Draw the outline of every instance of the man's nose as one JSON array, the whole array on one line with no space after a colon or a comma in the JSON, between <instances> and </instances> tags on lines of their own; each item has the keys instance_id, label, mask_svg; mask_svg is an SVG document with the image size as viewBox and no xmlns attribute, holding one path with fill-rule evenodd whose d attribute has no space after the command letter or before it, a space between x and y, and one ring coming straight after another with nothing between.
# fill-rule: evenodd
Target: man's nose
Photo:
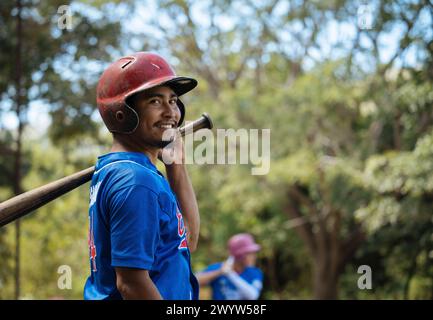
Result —
<instances>
[{"instance_id":1,"label":"man's nose","mask_svg":"<svg viewBox=\"0 0 433 320\"><path fill-rule=\"evenodd\" d=\"M163 115L167 117L174 118L178 120L179 120L180 116L180 111L178 106L176 105L178 104L170 104L169 101L165 101L163 105L164 105L164 110Z\"/></svg>"}]
</instances>

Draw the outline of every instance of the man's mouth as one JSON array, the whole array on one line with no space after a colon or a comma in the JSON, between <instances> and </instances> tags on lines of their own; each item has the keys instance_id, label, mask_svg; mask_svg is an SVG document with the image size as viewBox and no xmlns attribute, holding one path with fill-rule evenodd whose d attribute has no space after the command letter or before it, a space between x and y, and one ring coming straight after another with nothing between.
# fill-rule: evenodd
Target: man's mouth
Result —
<instances>
[{"instance_id":1,"label":"man's mouth","mask_svg":"<svg viewBox=\"0 0 433 320\"><path fill-rule=\"evenodd\" d=\"M177 127L176 122L160 122L155 125L155 126L162 129L172 129Z\"/></svg>"}]
</instances>

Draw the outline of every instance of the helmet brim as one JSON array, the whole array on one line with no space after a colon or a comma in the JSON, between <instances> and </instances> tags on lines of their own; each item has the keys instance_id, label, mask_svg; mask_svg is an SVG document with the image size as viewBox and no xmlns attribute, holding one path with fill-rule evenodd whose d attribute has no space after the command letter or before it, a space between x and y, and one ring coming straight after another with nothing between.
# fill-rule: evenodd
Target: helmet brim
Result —
<instances>
[{"instance_id":1,"label":"helmet brim","mask_svg":"<svg viewBox=\"0 0 433 320\"><path fill-rule=\"evenodd\" d=\"M167 86L171 88L175 92L178 97L183 95L196 87L198 83L195 79L187 77L171 76L156 79L141 86L130 92L124 97L125 101L135 95L146 90L160 86ZM178 98L178 106L181 113L181 117L178 125L182 124L185 116L185 107L182 101Z\"/></svg>"},{"instance_id":2,"label":"helmet brim","mask_svg":"<svg viewBox=\"0 0 433 320\"><path fill-rule=\"evenodd\" d=\"M195 79L187 77L177 77L175 78L165 82L160 85L166 85L172 88L173 91L179 96L181 96L186 93L192 90L196 87L198 83Z\"/></svg>"},{"instance_id":3,"label":"helmet brim","mask_svg":"<svg viewBox=\"0 0 433 320\"><path fill-rule=\"evenodd\" d=\"M129 98L134 95L143 91L160 86L169 86L175 92L177 96L181 96L186 93L190 91L196 87L198 83L196 79L185 77L170 76L166 77L158 78L150 82L148 82L138 87L134 90L128 93L125 99Z\"/></svg>"},{"instance_id":4,"label":"helmet brim","mask_svg":"<svg viewBox=\"0 0 433 320\"><path fill-rule=\"evenodd\" d=\"M254 253L260 251L261 247L260 245L256 244L252 244L239 250L235 253L234 252L234 256L239 258L249 253Z\"/></svg>"},{"instance_id":5,"label":"helmet brim","mask_svg":"<svg viewBox=\"0 0 433 320\"><path fill-rule=\"evenodd\" d=\"M261 247L261 246L257 244L253 244L249 246L244 249L243 252L244 253L256 252L260 251Z\"/></svg>"}]
</instances>

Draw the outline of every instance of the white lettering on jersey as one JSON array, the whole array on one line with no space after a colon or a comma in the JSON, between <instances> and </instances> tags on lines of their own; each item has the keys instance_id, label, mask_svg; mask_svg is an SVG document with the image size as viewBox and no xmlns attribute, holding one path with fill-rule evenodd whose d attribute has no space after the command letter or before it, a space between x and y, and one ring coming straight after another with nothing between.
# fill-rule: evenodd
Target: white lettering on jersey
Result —
<instances>
[{"instance_id":1,"label":"white lettering on jersey","mask_svg":"<svg viewBox=\"0 0 433 320\"><path fill-rule=\"evenodd\" d=\"M99 190L101 183L101 181L99 181L95 186L91 186L90 189L90 202L89 207L90 207L96 202L97 194Z\"/></svg>"}]
</instances>

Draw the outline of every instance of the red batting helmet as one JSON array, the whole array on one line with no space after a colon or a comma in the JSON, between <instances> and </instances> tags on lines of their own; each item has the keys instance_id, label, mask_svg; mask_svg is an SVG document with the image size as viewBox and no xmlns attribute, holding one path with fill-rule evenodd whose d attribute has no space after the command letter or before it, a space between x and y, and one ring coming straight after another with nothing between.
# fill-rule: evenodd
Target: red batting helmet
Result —
<instances>
[{"instance_id":1,"label":"red batting helmet","mask_svg":"<svg viewBox=\"0 0 433 320\"><path fill-rule=\"evenodd\" d=\"M139 121L136 111L128 105L128 99L135 94L154 87L162 85L169 86L179 97L196 87L197 81L191 78L177 76L171 66L160 56L156 54L147 52L138 52L128 56L122 57L108 67L104 72L99 80L97 87L97 105L102 118L108 129L112 132L127 133L131 133L137 128ZM182 115L178 124L182 123L185 113L185 108L183 103L178 98L177 103Z\"/></svg>"},{"instance_id":2,"label":"red batting helmet","mask_svg":"<svg viewBox=\"0 0 433 320\"><path fill-rule=\"evenodd\" d=\"M247 233L241 233L233 236L229 239L228 244L228 248L230 255L238 259L243 257L246 253L255 252L259 251L261 247L256 243L251 235Z\"/></svg>"}]
</instances>

